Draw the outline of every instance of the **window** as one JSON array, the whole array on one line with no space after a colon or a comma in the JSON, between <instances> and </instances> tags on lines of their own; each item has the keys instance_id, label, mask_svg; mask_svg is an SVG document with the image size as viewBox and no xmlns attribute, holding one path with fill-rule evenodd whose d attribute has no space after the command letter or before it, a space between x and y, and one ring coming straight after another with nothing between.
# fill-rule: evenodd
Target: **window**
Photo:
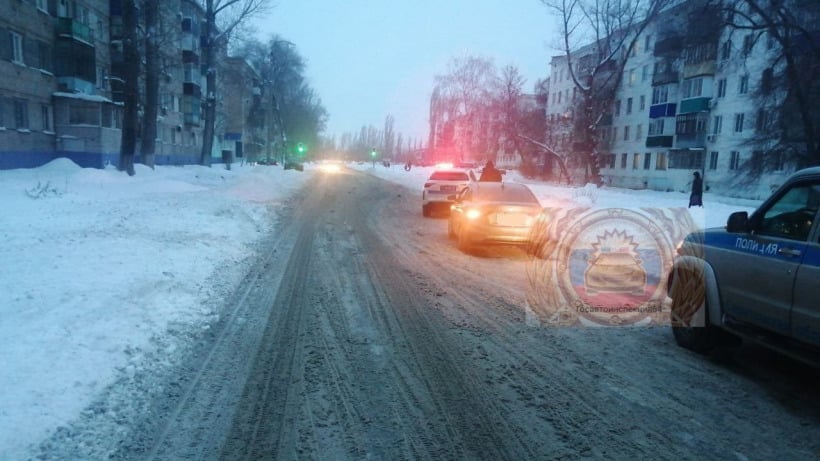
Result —
<instances>
[{"instance_id":1,"label":"window","mask_svg":"<svg viewBox=\"0 0 820 461\"><path fill-rule=\"evenodd\" d=\"M626 153L622 153L621 156L621 168L626 170L627 166L628 154Z\"/></svg>"},{"instance_id":2,"label":"window","mask_svg":"<svg viewBox=\"0 0 820 461\"><path fill-rule=\"evenodd\" d=\"M656 104L663 103L667 102L668 98L668 86L659 86L654 88L653 87L652 105Z\"/></svg>"},{"instance_id":3,"label":"window","mask_svg":"<svg viewBox=\"0 0 820 461\"><path fill-rule=\"evenodd\" d=\"M732 44L731 40L726 40L721 47L721 58L722 60L726 60L730 59L731 55L731 52Z\"/></svg>"},{"instance_id":4,"label":"window","mask_svg":"<svg viewBox=\"0 0 820 461\"><path fill-rule=\"evenodd\" d=\"M748 75L744 75L740 77L739 86L739 91L738 89L739 94L746 94L748 91L748 87L749 77Z\"/></svg>"},{"instance_id":5,"label":"window","mask_svg":"<svg viewBox=\"0 0 820 461\"><path fill-rule=\"evenodd\" d=\"M710 151L709 168L711 170L715 170L717 169L719 154L717 151L712 151L711 153Z\"/></svg>"},{"instance_id":6,"label":"window","mask_svg":"<svg viewBox=\"0 0 820 461\"><path fill-rule=\"evenodd\" d=\"M735 123L734 132L739 133L743 131L744 125L744 113L737 113L739 114L735 114Z\"/></svg>"},{"instance_id":7,"label":"window","mask_svg":"<svg viewBox=\"0 0 820 461\"><path fill-rule=\"evenodd\" d=\"M641 154L639 153L634 153L633 156L633 164L632 168L635 169L639 169L641 164Z\"/></svg>"},{"instance_id":8,"label":"window","mask_svg":"<svg viewBox=\"0 0 820 461\"><path fill-rule=\"evenodd\" d=\"M39 10L47 13L48 11L48 0L36 0L36 5Z\"/></svg>"},{"instance_id":9,"label":"window","mask_svg":"<svg viewBox=\"0 0 820 461\"><path fill-rule=\"evenodd\" d=\"M645 95L640 95L639 100L639 110L643 111L644 109L645 111Z\"/></svg>"},{"instance_id":10,"label":"window","mask_svg":"<svg viewBox=\"0 0 820 461\"><path fill-rule=\"evenodd\" d=\"M635 136L635 140L640 140L642 137L642 124L638 124L636 125Z\"/></svg>"},{"instance_id":11,"label":"window","mask_svg":"<svg viewBox=\"0 0 820 461\"><path fill-rule=\"evenodd\" d=\"M761 79L761 90L764 94L768 94L772 91L773 87L773 68L767 68L762 72Z\"/></svg>"},{"instance_id":12,"label":"window","mask_svg":"<svg viewBox=\"0 0 820 461\"><path fill-rule=\"evenodd\" d=\"M729 169L732 170L738 170L740 166L740 155L739 151L731 151L730 156L730 160Z\"/></svg>"},{"instance_id":13,"label":"window","mask_svg":"<svg viewBox=\"0 0 820 461\"><path fill-rule=\"evenodd\" d=\"M101 126L101 115L99 103L79 101L72 101L69 106L69 124L74 125L82 125Z\"/></svg>"},{"instance_id":14,"label":"window","mask_svg":"<svg viewBox=\"0 0 820 461\"><path fill-rule=\"evenodd\" d=\"M621 100L616 100L615 103L614 112L616 116L619 116L621 111Z\"/></svg>"},{"instance_id":15,"label":"window","mask_svg":"<svg viewBox=\"0 0 820 461\"><path fill-rule=\"evenodd\" d=\"M51 131L50 110L48 105L41 105L41 123L42 131Z\"/></svg>"},{"instance_id":16,"label":"window","mask_svg":"<svg viewBox=\"0 0 820 461\"><path fill-rule=\"evenodd\" d=\"M627 99L626 110L626 114L630 114L632 113L633 101L633 97L632 99L631 97Z\"/></svg>"},{"instance_id":17,"label":"window","mask_svg":"<svg viewBox=\"0 0 820 461\"><path fill-rule=\"evenodd\" d=\"M6 105L7 107L5 98L0 97L0 127L5 127L5 121L6 119L4 113L5 115Z\"/></svg>"},{"instance_id":18,"label":"window","mask_svg":"<svg viewBox=\"0 0 820 461\"><path fill-rule=\"evenodd\" d=\"M10 32L12 49L12 62L22 64L24 63L23 52L23 39L21 35L15 32Z\"/></svg>"},{"instance_id":19,"label":"window","mask_svg":"<svg viewBox=\"0 0 820 461\"><path fill-rule=\"evenodd\" d=\"M763 213L756 234L766 235L798 241L806 241L808 237L820 203L820 184L814 182L797 184L788 190L779 198Z\"/></svg>"},{"instance_id":20,"label":"window","mask_svg":"<svg viewBox=\"0 0 820 461\"><path fill-rule=\"evenodd\" d=\"M672 151L669 155L668 167L671 169L679 169L698 170L702 169L704 161L704 153L701 151L677 150L679 151Z\"/></svg>"},{"instance_id":21,"label":"window","mask_svg":"<svg viewBox=\"0 0 820 461\"><path fill-rule=\"evenodd\" d=\"M642 68L642 73L641 80L642 82L646 82L648 80L649 76L649 67L648 65L644 65Z\"/></svg>"},{"instance_id":22,"label":"window","mask_svg":"<svg viewBox=\"0 0 820 461\"><path fill-rule=\"evenodd\" d=\"M713 117L713 121L712 134L720 134L722 129L722 117L721 115L717 115Z\"/></svg>"},{"instance_id":23,"label":"window","mask_svg":"<svg viewBox=\"0 0 820 461\"><path fill-rule=\"evenodd\" d=\"M651 35L646 35L644 38L644 50L648 52L650 51L651 39Z\"/></svg>"},{"instance_id":24,"label":"window","mask_svg":"<svg viewBox=\"0 0 820 461\"><path fill-rule=\"evenodd\" d=\"M104 127L108 127L108 128L112 127L113 117L113 106L110 104L102 104L101 109L102 113L101 118L102 116L101 125Z\"/></svg>"},{"instance_id":25,"label":"window","mask_svg":"<svg viewBox=\"0 0 820 461\"><path fill-rule=\"evenodd\" d=\"M647 152L645 155L644 160L644 169L646 170L650 169L651 165L651 153Z\"/></svg>"},{"instance_id":26,"label":"window","mask_svg":"<svg viewBox=\"0 0 820 461\"><path fill-rule=\"evenodd\" d=\"M681 99L698 97L702 95L703 82L702 78L693 78L682 82L681 87L682 94L681 95Z\"/></svg>"},{"instance_id":27,"label":"window","mask_svg":"<svg viewBox=\"0 0 820 461\"><path fill-rule=\"evenodd\" d=\"M37 39L36 44L36 64L39 69L45 70L51 72L53 69L51 63L51 59L52 53L50 45L46 42Z\"/></svg>"},{"instance_id":28,"label":"window","mask_svg":"<svg viewBox=\"0 0 820 461\"><path fill-rule=\"evenodd\" d=\"M28 105L28 101L21 99L14 99L14 106L15 128L20 129L29 129Z\"/></svg>"},{"instance_id":29,"label":"window","mask_svg":"<svg viewBox=\"0 0 820 461\"><path fill-rule=\"evenodd\" d=\"M629 71L628 80L629 86L633 86L637 81L637 74L635 69L630 69Z\"/></svg>"},{"instance_id":30,"label":"window","mask_svg":"<svg viewBox=\"0 0 820 461\"><path fill-rule=\"evenodd\" d=\"M648 136L658 136L663 135L664 129L664 118L659 118L651 121L650 120Z\"/></svg>"},{"instance_id":31,"label":"window","mask_svg":"<svg viewBox=\"0 0 820 461\"><path fill-rule=\"evenodd\" d=\"M667 153L665 152L658 152L656 158L656 170L666 170L667 168Z\"/></svg>"},{"instance_id":32,"label":"window","mask_svg":"<svg viewBox=\"0 0 820 461\"><path fill-rule=\"evenodd\" d=\"M758 109L756 120L756 130L760 131L764 131L768 129L772 124L772 120L774 111L770 111L764 108Z\"/></svg>"},{"instance_id":33,"label":"window","mask_svg":"<svg viewBox=\"0 0 820 461\"><path fill-rule=\"evenodd\" d=\"M717 97L720 98L725 97L726 93L727 80L724 77L723 79L719 79L717 83Z\"/></svg>"},{"instance_id":34,"label":"window","mask_svg":"<svg viewBox=\"0 0 820 461\"><path fill-rule=\"evenodd\" d=\"M754 37L751 33L744 36L743 43L743 51L744 55L749 55L753 49L754 43Z\"/></svg>"},{"instance_id":35,"label":"window","mask_svg":"<svg viewBox=\"0 0 820 461\"><path fill-rule=\"evenodd\" d=\"M623 139L624 141L628 141L629 140L630 128L628 125L624 127L623 135Z\"/></svg>"}]
</instances>

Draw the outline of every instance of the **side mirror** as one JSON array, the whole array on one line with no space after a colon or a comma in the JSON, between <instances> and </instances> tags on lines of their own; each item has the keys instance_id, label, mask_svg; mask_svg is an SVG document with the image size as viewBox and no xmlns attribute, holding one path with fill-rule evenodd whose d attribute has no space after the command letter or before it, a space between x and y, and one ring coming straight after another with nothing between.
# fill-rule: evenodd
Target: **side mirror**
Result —
<instances>
[{"instance_id":1,"label":"side mirror","mask_svg":"<svg viewBox=\"0 0 820 461\"><path fill-rule=\"evenodd\" d=\"M748 227L749 219L748 213L745 211L739 211L731 214L728 218L726 228L727 232L733 233L746 232Z\"/></svg>"}]
</instances>

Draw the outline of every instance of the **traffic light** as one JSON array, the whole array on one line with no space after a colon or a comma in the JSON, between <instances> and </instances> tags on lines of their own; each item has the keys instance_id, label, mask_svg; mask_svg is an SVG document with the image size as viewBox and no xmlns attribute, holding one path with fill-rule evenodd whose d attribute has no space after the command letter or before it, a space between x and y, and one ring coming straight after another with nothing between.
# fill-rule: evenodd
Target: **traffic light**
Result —
<instances>
[{"instance_id":1,"label":"traffic light","mask_svg":"<svg viewBox=\"0 0 820 461\"><path fill-rule=\"evenodd\" d=\"M371 151L371 157L374 157L375 158L377 154L377 152L375 148L372 148Z\"/></svg>"},{"instance_id":2,"label":"traffic light","mask_svg":"<svg viewBox=\"0 0 820 461\"><path fill-rule=\"evenodd\" d=\"M305 151L305 147L303 143L298 143L297 147L297 151L300 155L304 153Z\"/></svg>"}]
</instances>

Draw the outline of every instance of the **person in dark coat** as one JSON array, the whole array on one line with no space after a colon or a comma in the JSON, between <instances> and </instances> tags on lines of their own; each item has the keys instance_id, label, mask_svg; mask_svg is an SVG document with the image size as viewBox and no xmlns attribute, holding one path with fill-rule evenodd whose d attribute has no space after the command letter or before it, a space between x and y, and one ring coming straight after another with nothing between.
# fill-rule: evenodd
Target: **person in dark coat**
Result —
<instances>
[{"instance_id":1,"label":"person in dark coat","mask_svg":"<svg viewBox=\"0 0 820 461\"><path fill-rule=\"evenodd\" d=\"M696 206L703 206L702 200L703 184L702 179L699 172L697 171L693 173L694 178L692 182L692 187L689 204L689 207Z\"/></svg>"},{"instance_id":2,"label":"person in dark coat","mask_svg":"<svg viewBox=\"0 0 820 461\"><path fill-rule=\"evenodd\" d=\"M488 160L479 178L479 182L502 182L502 175L500 171L496 169L492 160Z\"/></svg>"}]
</instances>

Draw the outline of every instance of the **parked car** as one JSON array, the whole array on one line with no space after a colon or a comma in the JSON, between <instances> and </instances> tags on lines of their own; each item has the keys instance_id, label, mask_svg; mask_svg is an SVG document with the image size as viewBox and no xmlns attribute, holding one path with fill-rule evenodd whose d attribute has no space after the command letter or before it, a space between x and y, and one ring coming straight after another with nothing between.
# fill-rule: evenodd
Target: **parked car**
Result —
<instances>
[{"instance_id":1,"label":"parked car","mask_svg":"<svg viewBox=\"0 0 820 461\"><path fill-rule=\"evenodd\" d=\"M750 216L745 211L730 214L725 228L715 228L690 234L682 243L668 280L669 294L672 299L672 328L676 341L680 346L702 353L708 352L725 338L740 338L753 341L820 367L820 223L820 166L796 172Z\"/></svg>"},{"instance_id":2,"label":"parked car","mask_svg":"<svg viewBox=\"0 0 820 461\"><path fill-rule=\"evenodd\" d=\"M525 245L530 244L532 227L543 209L536 197L526 185L517 183L491 182L472 182L459 195L449 197L454 201L448 223L448 236L457 240L459 249L467 250L477 245L506 244Z\"/></svg>"},{"instance_id":3,"label":"parked car","mask_svg":"<svg viewBox=\"0 0 820 461\"><path fill-rule=\"evenodd\" d=\"M452 200L448 197L459 193L471 180L470 171L465 169L445 168L447 169L437 169L433 171L423 186L422 197L422 213L424 217L429 217L435 211L449 211Z\"/></svg>"}]
</instances>

